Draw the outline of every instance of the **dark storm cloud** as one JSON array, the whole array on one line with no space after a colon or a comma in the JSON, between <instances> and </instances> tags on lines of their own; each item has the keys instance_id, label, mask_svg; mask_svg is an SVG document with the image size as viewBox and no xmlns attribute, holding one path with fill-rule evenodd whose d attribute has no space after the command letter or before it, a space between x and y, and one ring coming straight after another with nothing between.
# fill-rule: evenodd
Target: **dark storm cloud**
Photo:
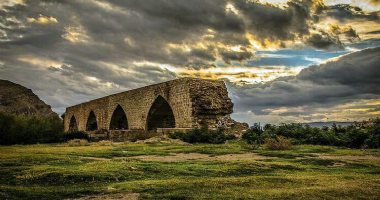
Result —
<instances>
[{"instance_id":1,"label":"dark storm cloud","mask_svg":"<svg viewBox=\"0 0 380 200\"><path fill-rule=\"evenodd\" d=\"M344 47L342 43L338 37L330 34L326 32L320 32L322 33L312 34L311 35L311 36L307 38L306 43L309 44L309 45L319 49L328 49L331 47L336 47L341 49L345 48Z\"/></svg>"},{"instance_id":2,"label":"dark storm cloud","mask_svg":"<svg viewBox=\"0 0 380 200\"><path fill-rule=\"evenodd\" d=\"M236 51L222 51L221 54L223 61L229 64L232 60L238 61L242 61L247 60L253 57L253 53L248 51L234 52Z\"/></svg>"},{"instance_id":3,"label":"dark storm cloud","mask_svg":"<svg viewBox=\"0 0 380 200\"><path fill-rule=\"evenodd\" d=\"M199 58L210 61L214 61L216 59L215 54L214 54L212 49L210 48L205 50L203 49L192 49L191 51L191 55L193 55L197 57L198 58Z\"/></svg>"},{"instance_id":4,"label":"dark storm cloud","mask_svg":"<svg viewBox=\"0 0 380 200\"><path fill-rule=\"evenodd\" d=\"M235 61L246 61L255 56L247 34L265 46L267 41L281 43L285 41L302 41L306 44L323 49L340 44L340 40L331 40L314 27L325 5L318 0L292 0L284 7L252 1L238 0L233 1L225 0L172 0L112 0L108 1L86 0L64 0L60 1L46 0L27 0L22 4L15 4L11 6L0 6L0 78L17 82L37 91L41 97L61 111L67 106L107 94L176 78L177 74L160 65L169 65L173 67L185 67L196 69L215 66L215 60L219 58L226 62L218 66L227 66ZM239 51L232 51L230 47L241 47ZM313 34L319 34L325 37L319 38Z\"/></svg>"},{"instance_id":5,"label":"dark storm cloud","mask_svg":"<svg viewBox=\"0 0 380 200\"><path fill-rule=\"evenodd\" d=\"M17 24L5 29L7 41L1 43L2 47L8 47L19 54L23 50L33 51L51 55L57 59L64 60L75 68L79 63L74 60L97 60L115 62L146 60L154 62L171 64L177 66L190 65L195 63L209 65L220 55L224 60L250 58L249 53L233 52L226 53L226 49L212 45L202 53L200 49L189 52L179 50L163 51L168 43L182 44L198 42L208 29L212 29L214 33L210 43L220 43L231 46L240 45L249 47L249 43L245 35L246 31L253 34L258 41L268 40L272 41L293 40L309 34L309 30L317 19L317 15L323 4L315 0L289 1L285 8L253 1L240 0L236 1L219 0L203 1L189 1L185 0L169 1L152 0L148 1L131 0L127 1L114 0L110 1L88 1L80 0L76 1L26 1L24 5L19 5L4 7L1 12L2 18L8 24L13 23ZM77 44L71 44L63 38L66 33L68 27L79 28L87 38L87 43ZM41 15L55 17L59 23L49 25L33 23L28 23L26 18L36 18ZM225 10L229 2L235 6L238 14ZM315 41L306 43L318 47L322 46Z\"/></svg>"},{"instance_id":6,"label":"dark storm cloud","mask_svg":"<svg viewBox=\"0 0 380 200\"><path fill-rule=\"evenodd\" d=\"M376 12L371 13L367 13L360 8L358 7L347 4L340 4L332 6L326 8L325 13L326 16L332 17L336 19L341 21L357 19L366 20L378 21L379 19L378 13Z\"/></svg>"},{"instance_id":7,"label":"dark storm cloud","mask_svg":"<svg viewBox=\"0 0 380 200\"><path fill-rule=\"evenodd\" d=\"M285 8L253 1L238 0L234 1L221 0L203 1L187 1L183 0L173 1L162 1L158 0L142 1L135 0L123 1L119 0L105 1L26 1L26 5L17 5L4 8L1 13L6 16L1 19L10 19L14 17L18 22L11 21L7 23L17 23L21 26L6 30L8 42L1 43L3 47L15 46L23 49L28 46L27 50L41 49L45 50L44 54L50 54L51 48L56 53L52 56L65 61L75 68L79 64L75 60L86 59L116 62L125 62L125 60L148 60L154 62L171 64L177 66L188 66L196 64L210 66L218 55L228 62L232 59L240 60L251 57L248 52L227 52L228 50L215 46L207 49L198 49L188 52L178 50L168 51L162 51L168 43L192 43L204 35L207 28L215 31L214 38L209 40L213 43L220 42L227 45L235 45L250 46L244 34L250 31L258 41L269 40L273 41L294 40L304 35L308 35L310 29L317 20L320 10L325 6L320 1L312 0L297 1L297 0L289 1ZM61 37L65 34L65 27L82 27L89 41L85 44L70 44ZM50 25L28 24L25 20L29 17L37 17L41 14L54 17L58 20L58 24ZM319 38L314 35L306 43L318 48L323 48L334 45L335 40L324 36ZM227 3L233 4L239 14L226 10ZM22 34L24 38L17 38ZM17 48L15 52L21 52ZM340 45L338 41L335 45Z\"/></svg>"},{"instance_id":8,"label":"dark storm cloud","mask_svg":"<svg viewBox=\"0 0 380 200\"><path fill-rule=\"evenodd\" d=\"M309 36L307 36L305 42L309 45L319 49L324 49L339 48L341 49L346 47L341 40L342 37L348 41L353 42L360 40L359 34L351 26L345 27L341 27L338 25L331 25L330 30L319 30ZM361 8L347 4L338 4L336 5L328 6L324 5L320 6L320 9L318 13L318 17L319 21L331 18L340 21L341 23L364 22L373 21L380 24L379 12L372 12L370 13L362 10Z\"/></svg>"},{"instance_id":9,"label":"dark storm cloud","mask_svg":"<svg viewBox=\"0 0 380 200\"><path fill-rule=\"evenodd\" d=\"M362 99L376 99L380 98L380 72L379 68L380 58L380 47L369 49L349 54L338 59L324 64L312 66L303 70L296 76L278 78L270 82L261 84L244 86L238 86L230 85L230 90L235 98L234 101L238 111L252 110L256 114L267 114L271 111L265 110L283 107L289 108L303 106L320 107L335 106L340 104Z\"/></svg>"},{"instance_id":10,"label":"dark storm cloud","mask_svg":"<svg viewBox=\"0 0 380 200\"><path fill-rule=\"evenodd\" d=\"M238 10L242 12L245 18L247 28L252 32L260 39L268 39L273 41L280 40L294 40L296 37L309 34L309 30L313 22L317 21L317 14L323 5L318 1L309 0L301 1L289 1L285 10L274 5L249 2L243 0L233 1Z\"/></svg>"},{"instance_id":11,"label":"dark storm cloud","mask_svg":"<svg viewBox=\"0 0 380 200\"><path fill-rule=\"evenodd\" d=\"M169 22L178 26L182 27L187 30L200 27L206 27L214 29L218 31L223 31L244 32L244 25L240 19L235 15L225 11L226 0L214 0L210 1L198 0L194 0L190 1L186 0L166 1L158 0L147 0L143 1L137 0L130 0L126 1L120 0L111 0L116 5L121 6L146 15L153 19L158 19Z\"/></svg>"}]
</instances>

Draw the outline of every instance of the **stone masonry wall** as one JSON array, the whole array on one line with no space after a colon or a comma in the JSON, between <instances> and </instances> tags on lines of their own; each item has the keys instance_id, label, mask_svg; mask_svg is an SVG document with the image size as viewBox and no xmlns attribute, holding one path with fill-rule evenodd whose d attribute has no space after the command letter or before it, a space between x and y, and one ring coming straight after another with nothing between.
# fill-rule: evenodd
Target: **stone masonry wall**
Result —
<instances>
[{"instance_id":1,"label":"stone masonry wall","mask_svg":"<svg viewBox=\"0 0 380 200\"><path fill-rule=\"evenodd\" d=\"M190 83L190 95L192 103L192 110L193 124L196 124L197 126L205 124L212 128L216 128L221 126L228 127L228 123L232 121L229 114L233 112L233 104L231 100L228 96L228 92L224 82L220 81L203 80L201 81L195 81Z\"/></svg>"},{"instance_id":2,"label":"stone masonry wall","mask_svg":"<svg viewBox=\"0 0 380 200\"><path fill-rule=\"evenodd\" d=\"M229 98L224 82L220 81L214 81L191 78L183 78L148 86L104 97L70 107L67 108L64 117L64 130L68 131L71 117L74 116L78 126L78 130L85 131L88 116L92 110L95 114L98 126L98 130L108 130L110 125L111 117L118 104L124 109L127 116L128 124L130 130L147 130L147 119L150 108L156 98L160 95L167 101L172 109L175 120L175 128L190 128L197 127L204 123L208 123L212 127L217 125L219 120L224 117L228 118L230 113L232 113L232 108L233 104Z\"/></svg>"}]
</instances>

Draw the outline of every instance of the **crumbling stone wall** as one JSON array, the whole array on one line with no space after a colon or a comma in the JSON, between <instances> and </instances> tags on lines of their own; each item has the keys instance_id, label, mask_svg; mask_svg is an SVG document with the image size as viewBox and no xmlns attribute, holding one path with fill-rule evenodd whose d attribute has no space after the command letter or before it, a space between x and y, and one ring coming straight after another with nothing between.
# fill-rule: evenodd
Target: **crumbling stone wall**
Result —
<instances>
[{"instance_id":1,"label":"crumbling stone wall","mask_svg":"<svg viewBox=\"0 0 380 200\"><path fill-rule=\"evenodd\" d=\"M228 126L226 123L226 118L230 119L229 115L233 110L233 104L231 100L228 96L228 93L224 82L207 80L203 80L201 81L194 81L190 82L190 95L192 103L192 112L193 124L198 125L206 124L210 127L224 126Z\"/></svg>"},{"instance_id":2,"label":"crumbling stone wall","mask_svg":"<svg viewBox=\"0 0 380 200\"><path fill-rule=\"evenodd\" d=\"M232 111L233 105L230 99L225 85L223 81L218 81L190 78L183 78L144 87L112 95L90 101L67 108L64 117L64 125L65 131L69 130L71 117L74 116L77 123L78 131L86 131L86 125L89 114L92 110L95 113L98 130L109 130L112 114L119 104L125 112L127 117L129 130L147 130L147 118L152 105L159 96L163 97L171 107L175 121L175 128L183 129L184 128L192 128L201 126L202 124L206 124L210 127L216 127L221 124L221 121L226 119Z\"/></svg>"}]
</instances>

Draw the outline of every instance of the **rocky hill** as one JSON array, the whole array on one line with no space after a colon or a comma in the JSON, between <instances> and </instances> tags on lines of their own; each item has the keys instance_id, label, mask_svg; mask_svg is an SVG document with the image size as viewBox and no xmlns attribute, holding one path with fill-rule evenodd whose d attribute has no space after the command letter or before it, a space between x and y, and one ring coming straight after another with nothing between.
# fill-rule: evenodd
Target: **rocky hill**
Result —
<instances>
[{"instance_id":1,"label":"rocky hill","mask_svg":"<svg viewBox=\"0 0 380 200\"><path fill-rule=\"evenodd\" d=\"M5 80L0 80L0 112L11 113L9 114L32 116L41 116L45 117L50 116L59 116L54 112L52 111L51 107L41 100L40 100L38 96L33 93L32 90L15 83Z\"/></svg>"}]
</instances>

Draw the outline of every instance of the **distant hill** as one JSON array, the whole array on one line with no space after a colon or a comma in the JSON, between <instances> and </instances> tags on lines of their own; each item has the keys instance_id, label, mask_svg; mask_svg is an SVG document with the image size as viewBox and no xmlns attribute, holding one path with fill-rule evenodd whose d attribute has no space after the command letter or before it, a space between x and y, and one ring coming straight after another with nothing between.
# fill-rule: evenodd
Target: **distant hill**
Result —
<instances>
[{"instance_id":1,"label":"distant hill","mask_svg":"<svg viewBox=\"0 0 380 200\"><path fill-rule=\"evenodd\" d=\"M330 127L335 123L337 125L344 126L348 126L354 123L355 122L340 122L331 121L327 122L317 122L303 123L309 125L312 127L316 127L320 128L324 126Z\"/></svg>"},{"instance_id":2,"label":"distant hill","mask_svg":"<svg viewBox=\"0 0 380 200\"><path fill-rule=\"evenodd\" d=\"M6 113L18 115L33 116L41 116L45 117L50 116L59 116L54 112L52 111L51 107L44 102L36 95L32 91L32 90L18 84L5 80L0 80L0 112L4 112Z\"/></svg>"}]
</instances>

